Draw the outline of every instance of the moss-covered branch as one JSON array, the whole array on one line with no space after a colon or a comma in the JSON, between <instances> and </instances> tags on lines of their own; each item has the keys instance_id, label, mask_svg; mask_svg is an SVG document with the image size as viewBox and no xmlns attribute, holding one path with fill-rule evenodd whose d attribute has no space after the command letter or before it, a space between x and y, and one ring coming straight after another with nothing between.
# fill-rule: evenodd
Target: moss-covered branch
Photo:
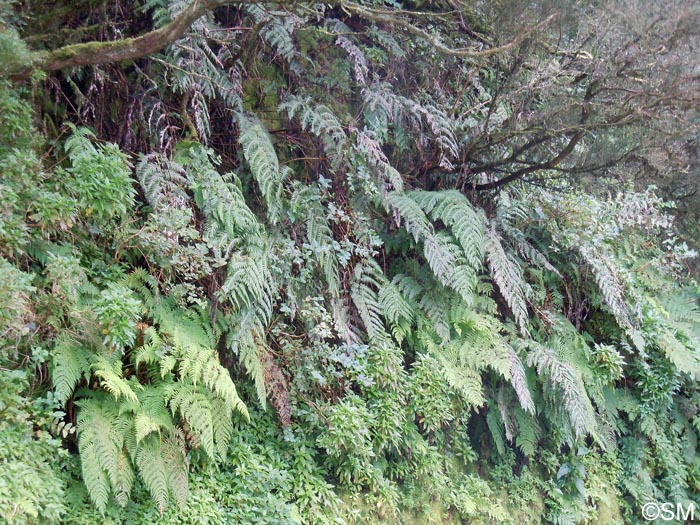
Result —
<instances>
[{"instance_id":1,"label":"moss-covered branch","mask_svg":"<svg viewBox=\"0 0 700 525\"><path fill-rule=\"evenodd\" d=\"M39 51L32 53L32 59L29 65L20 71L15 72L14 76L19 77L27 76L33 70L54 71L70 67L92 65L138 59L158 51L177 40L185 33L192 23L205 14L219 7L236 3L246 3L245 1L217 0L195 0L186 7L169 23L163 27L137 37L105 42L89 42L65 46L52 51Z\"/></svg>"}]
</instances>

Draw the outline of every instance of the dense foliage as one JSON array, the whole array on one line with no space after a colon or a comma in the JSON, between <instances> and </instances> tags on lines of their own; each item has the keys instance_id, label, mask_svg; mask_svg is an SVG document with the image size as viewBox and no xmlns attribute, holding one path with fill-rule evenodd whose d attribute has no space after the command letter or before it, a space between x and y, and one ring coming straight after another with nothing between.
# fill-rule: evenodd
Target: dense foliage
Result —
<instances>
[{"instance_id":1,"label":"dense foliage","mask_svg":"<svg viewBox=\"0 0 700 525\"><path fill-rule=\"evenodd\" d=\"M700 291L688 273L690 227L675 229L674 207L632 170L666 147L688 152L695 121L692 77L676 92L694 35L680 33L679 21L693 13L650 8L610 23L617 6L571 6L571 15L549 14L545 5L460 2L233 3L209 12L172 45L134 61L24 75L36 47L123 38L169 24L187 3L151 0L144 2L51 3L43 15L22 4L0 4L2 79L0 102L0 515L8 524L107 524L640 523L645 502L700 502ZM73 29L51 41L57 19Z\"/></svg>"}]
</instances>

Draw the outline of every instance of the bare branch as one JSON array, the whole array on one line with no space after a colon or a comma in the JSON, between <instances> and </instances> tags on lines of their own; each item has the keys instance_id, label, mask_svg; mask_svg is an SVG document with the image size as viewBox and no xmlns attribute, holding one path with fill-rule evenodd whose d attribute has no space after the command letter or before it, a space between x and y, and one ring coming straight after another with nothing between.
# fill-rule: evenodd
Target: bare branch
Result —
<instances>
[{"instance_id":1,"label":"bare branch","mask_svg":"<svg viewBox=\"0 0 700 525\"><path fill-rule=\"evenodd\" d=\"M549 16L539 23L527 29L510 42L501 46L484 50L476 50L469 48L451 48L446 46L437 38L431 35L426 31L414 25L393 13L391 14L387 11L374 9L345 1L341 1L341 7L349 13L373 21L401 27L405 29L410 33L428 42L439 52L446 55L469 59L481 59L504 53L516 47L532 34L541 29L557 17L556 13Z\"/></svg>"}]
</instances>

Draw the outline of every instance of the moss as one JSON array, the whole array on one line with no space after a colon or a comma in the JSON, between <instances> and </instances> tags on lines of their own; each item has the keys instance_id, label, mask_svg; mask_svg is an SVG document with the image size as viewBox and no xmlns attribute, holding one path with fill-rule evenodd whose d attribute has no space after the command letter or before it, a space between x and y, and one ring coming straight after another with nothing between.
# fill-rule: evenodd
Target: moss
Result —
<instances>
[{"instance_id":1,"label":"moss","mask_svg":"<svg viewBox=\"0 0 700 525\"><path fill-rule=\"evenodd\" d=\"M106 51L113 51L127 49L134 44L135 38L126 38L118 41L96 42L98 41L70 45L62 47L50 53L50 61L57 61L69 60L81 55L89 56L102 53Z\"/></svg>"}]
</instances>

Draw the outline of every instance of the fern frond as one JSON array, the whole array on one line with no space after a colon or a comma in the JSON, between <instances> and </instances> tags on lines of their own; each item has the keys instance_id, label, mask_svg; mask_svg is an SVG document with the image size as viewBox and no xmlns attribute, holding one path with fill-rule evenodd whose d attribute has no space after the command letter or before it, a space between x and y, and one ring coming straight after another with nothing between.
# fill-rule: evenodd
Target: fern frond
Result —
<instances>
[{"instance_id":1,"label":"fern frond","mask_svg":"<svg viewBox=\"0 0 700 525\"><path fill-rule=\"evenodd\" d=\"M267 252L256 250L255 254L246 255L239 252L233 255L228 262L226 279L221 287L220 293L234 305L237 310L249 309L253 308L263 314L262 323L267 324L272 314L273 288L274 279L270 273L267 261Z\"/></svg>"},{"instance_id":2,"label":"fern frond","mask_svg":"<svg viewBox=\"0 0 700 525\"><path fill-rule=\"evenodd\" d=\"M233 434L232 415L232 411L231 404L225 400L221 399L214 399L212 402L213 413L217 415L213 418L213 425L214 441L218 458L225 459L230 441Z\"/></svg>"},{"instance_id":3,"label":"fern frond","mask_svg":"<svg viewBox=\"0 0 700 525\"><path fill-rule=\"evenodd\" d=\"M400 192L393 192L389 194L388 201L396 210L403 221L406 229L413 237L416 242L419 242L425 238L432 238L435 232L433 226L419 204L409 196Z\"/></svg>"},{"instance_id":4,"label":"fern frond","mask_svg":"<svg viewBox=\"0 0 700 525\"><path fill-rule=\"evenodd\" d=\"M54 388L55 397L57 401L64 403L70 398L77 383L83 378L88 378L91 372L90 363L90 355L86 349L82 347L77 343L67 338L63 337L58 342L53 350L52 360L53 366L51 372L51 377Z\"/></svg>"},{"instance_id":5,"label":"fern frond","mask_svg":"<svg viewBox=\"0 0 700 525\"><path fill-rule=\"evenodd\" d=\"M415 315L413 307L406 298L404 298L398 286L393 282L387 282L382 284L379 290L378 298L382 313L389 322L395 324L403 322L412 323L414 319Z\"/></svg>"},{"instance_id":6,"label":"fern frond","mask_svg":"<svg viewBox=\"0 0 700 525\"><path fill-rule=\"evenodd\" d=\"M161 443L157 436L152 435L142 441L138 446L136 454L136 463L138 467L140 476L162 515L168 503L168 468L162 454L161 447Z\"/></svg>"},{"instance_id":7,"label":"fern frond","mask_svg":"<svg viewBox=\"0 0 700 525\"><path fill-rule=\"evenodd\" d=\"M264 40L289 64L294 68L297 53L292 35L295 28L303 20L290 13L283 17L278 17L272 12L263 8L261 5L252 4L245 6L245 11L252 17L256 24L262 25L260 32Z\"/></svg>"},{"instance_id":8,"label":"fern frond","mask_svg":"<svg viewBox=\"0 0 700 525\"><path fill-rule=\"evenodd\" d=\"M680 372L687 373L695 380L700 379L700 353L697 348L690 348L677 339L671 331L667 330L663 330L656 338L657 343L666 356Z\"/></svg>"},{"instance_id":9,"label":"fern frond","mask_svg":"<svg viewBox=\"0 0 700 525\"><path fill-rule=\"evenodd\" d=\"M132 420L126 415L120 415L115 406L110 404L106 398L93 398L77 402L80 408L77 419L78 437L78 444L80 452L83 476L91 498L98 509L104 511L111 489L120 504L127 504L134 479L133 471L123 449L124 439Z\"/></svg>"},{"instance_id":10,"label":"fern frond","mask_svg":"<svg viewBox=\"0 0 700 525\"><path fill-rule=\"evenodd\" d=\"M561 396L561 400L569 418L576 437L582 439L587 435L596 433L596 416L585 388L580 377L571 365L562 361L553 350L533 341L526 342L530 350L527 356L527 364L536 368L538 374L543 375L550 381L558 386Z\"/></svg>"},{"instance_id":11,"label":"fern frond","mask_svg":"<svg viewBox=\"0 0 700 525\"><path fill-rule=\"evenodd\" d=\"M632 318L630 309L624 298L624 286L612 262L604 255L590 246L584 245L579 247L578 251L592 270L605 303L609 308L619 325L624 329L632 329L634 325Z\"/></svg>"},{"instance_id":12,"label":"fern frond","mask_svg":"<svg viewBox=\"0 0 700 525\"><path fill-rule=\"evenodd\" d=\"M377 289L381 287L383 274L372 260L367 260L365 263L356 265L354 272L354 278L351 287L351 296L369 336L370 340L379 342L384 341L387 337L386 329L382 320L382 309L379 300Z\"/></svg>"},{"instance_id":13,"label":"fern frond","mask_svg":"<svg viewBox=\"0 0 700 525\"><path fill-rule=\"evenodd\" d=\"M160 443L163 460L166 466L166 473L169 490L176 503L182 507L189 497L189 490L188 475L189 463L186 454L185 440L179 430L164 438Z\"/></svg>"},{"instance_id":14,"label":"fern frond","mask_svg":"<svg viewBox=\"0 0 700 525\"><path fill-rule=\"evenodd\" d=\"M470 266L476 270L480 269L483 263L486 229L486 220L483 212L475 210L464 195L454 189L446 191L413 191L408 194L434 221L439 219L448 227L459 243Z\"/></svg>"},{"instance_id":15,"label":"fern frond","mask_svg":"<svg viewBox=\"0 0 700 525\"><path fill-rule=\"evenodd\" d=\"M324 148L334 167L339 167L345 157L345 150L347 143L347 136L339 120L333 112L326 105L313 105L309 96L305 98L289 94L280 105L278 109L286 111L290 119L297 115L304 130L309 130L315 135L322 139Z\"/></svg>"},{"instance_id":16,"label":"fern frond","mask_svg":"<svg viewBox=\"0 0 700 525\"><path fill-rule=\"evenodd\" d=\"M476 371L460 364L454 353L444 348L444 350L435 354L442 367L442 372L449 385L457 392L468 405L476 408L481 406L486 402L483 393L483 386L481 375Z\"/></svg>"},{"instance_id":17,"label":"fern frond","mask_svg":"<svg viewBox=\"0 0 700 525\"><path fill-rule=\"evenodd\" d=\"M104 356L99 356L92 364L95 377L99 378L101 387L108 392L117 400L122 396L128 401L138 404L138 397L132 388L131 383L123 378L122 367L121 360L116 360L110 363ZM136 389L142 388L140 384L136 383L132 383Z\"/></svg>"},{"instance_id":18,"label":"fern frond","mask_svg":"<svg viewBox=\"0 0 700 525\"><path fill-rule=\"evenodd\" d=\"M516 352L511 349L511 383L515 391L521 406L522 410L529 414L534 415L535 411L535 406L528 387L525 369Z\"/></svg>"},{"instance_id":19,"label":"fern frond","mask_svg":"<svg viewBox=\"0 0 700 525\"><path fill-rule=\"evenodd\" d=\"M258 184L267 205L269 218L273 224L277 223L281 217L284 179L287 171L281 169L271 138L260 120L256 116L241 115L238 120L241 131L239 139L244 156L250 167L251 172Z\"/></svg>"},{"instance_id":20,"label":"fern frond","mask_svg":"<svg viewBox=\"0 0 700 525\"><path fill-rule=\"evenodd\" d=\"M158 154L143 155L136 167L136 175L148 203L155 209L162 205L167 205L177 201L184 203L189 200L185 190L187 186L187 176L184 168L176 162L169 160Z\"/></svg>"},{"instance_id":21,"label":"fern frond","mask_svg":"<svg viewBox=\"0 0 700 525\"><path fill-rule=\"evenodd\" d=\"M99 465L99 459L97 455L97 449L93 446L84 446L80 451L82 478L88 490L88 494L92 502L99 511L104 512L108 503L111 490L109 480L105 472Z\"/></svg>"},{"instance_id":22,"label":"fern frond","mask_svg":"<svg viewBox=\"0 0 700 525\"><path fill-rule=\"evenodd\" d=\"M517 423L518 431L516 439L516 444L525 456L532 457L535 455L541 431L532 415L528 415L524 410L519 407L515 407L514 414Z\"/></svg>"},{"instance_id":23,"label":"fern frond","mask_svg":"<svg viewBox=\"0 0 700 525\"><path fill-rule=\"evenodd\" d=\"M216 451L214 442L213 419L213 413L210 399L198 388L188 382L175 383L169 390L167 401L173 414L179 414L182 419L187 422L192 433L197 437L205 452L212 460L216 461Z\"/></svg>"},{"instance_id":24,"label":"fern frond","mask_svg":"<svg viewBox=\"0 0 700 525\"><path fill-rule=\"evenodd\" d=\"M227 346L238 358L248 375L254 382L258 399L262 407L266 406L267 393L265 384L264 369L260 355L259 342L264 340L264 331L253 309L246 309L233 323L238 328L230 330L227 336ZM247 414L247 410L242 413Z\"/></svg>"},{"instance_id":25,"label":"fern frond","mask_svg":"<svg viewBox=\"0 0 700 525\"><path fill-rule=\"evenodd\" d=\"M528 287L522 276L522 270L518 264L509 257L502 246L501 239L493 227L488 227L486 235L487 239L485 245L490 271L493 279L511 310L521 333L526 334L528 319L526 293Z\"/></svg>"},{"instance_id":26,"label":"fern frond","mask_svg":"<svg viewBox=\"0 0 700 525\"><path fill-rule=\"evenodd\" d=\"M140 407L134 418L135 444L137 445L147 436L152 433L157 433L159 436L164 433L169 435L175 432L175 427L171 416L166 407L165 394L165 390L162 386L153 387L147 385L139 395Z\"/></svg>"},{"instance_id":27,"label":"fern frond","mask_svg":"<svg viewBox=\"0 0 700 525\"><path fill-rule=\"evenodd\" d=\"M496 410L489 408L486 417L486 422L492 438L500 456L505 454L506 446L504 438L504 432L500 415Z\"/></svg>"}]
</instances>

